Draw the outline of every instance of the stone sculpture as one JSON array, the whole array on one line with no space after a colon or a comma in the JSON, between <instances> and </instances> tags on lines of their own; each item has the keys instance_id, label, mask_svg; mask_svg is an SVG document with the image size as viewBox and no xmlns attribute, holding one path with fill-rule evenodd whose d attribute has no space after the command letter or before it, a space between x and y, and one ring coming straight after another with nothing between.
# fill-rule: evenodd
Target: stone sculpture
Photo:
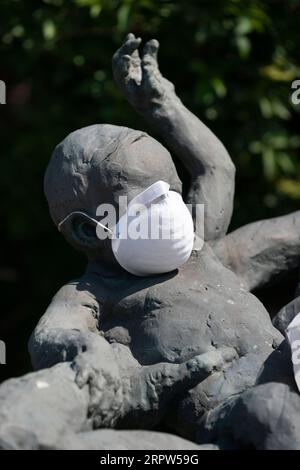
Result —
<instances>
[{"instance_id":1,"label":"stone sculpture","mask_svg":"<svg viewBox=\"0 0 300 470\"><path fill-rule=\"evenodd\" d=\"M54 151L45 176L45 191L52 219L57 226L69 213L76 212L61 227L62 234L73 247L84 252L88 260L87 270L82 277L69 283L60 289L31 336L29 346L34 372L22 378L9 380L0 387L0 442L3 448L92 448L101 448L101 438L121 439L121 431L95 431L99 428L152 430L163 424L184 438L203 445L210 443L215 448L295 449L300 447L300 400L293 378L290 351L282 334L273 325L263 304L249 291L275 281L299 265L300 245L300 211L280 218L253 223L226 235L233 210L235 167L223 145L207 127L185 107L175 93L174 86L160 74L157 61L158 42L152 39L144 47L141 58L138 51L141 40L130 34L113 58L113 71L116 82L134 109L145 118L189 173L190 184L183 194L186 202L205 205L205 242L202 251L194 250L188 262L178 270L157 276L136 277L123 270L114 259L109 239L101 240L97 237L95 225L77 210L94 217L100 203L109 203L116 206L119 195L127 195L129 200L160 179L168 182L172 190L182 193L182 185L169 151L159 142L143 132L105 124L95 125L72 132ZM280 314L274 324L283 332L286 315L289 322L297 310L288 309L288 315ZM186 448L179 438L174 448ZM59 440L66 434L64 444Z\"/></svg>"}]
</instances>

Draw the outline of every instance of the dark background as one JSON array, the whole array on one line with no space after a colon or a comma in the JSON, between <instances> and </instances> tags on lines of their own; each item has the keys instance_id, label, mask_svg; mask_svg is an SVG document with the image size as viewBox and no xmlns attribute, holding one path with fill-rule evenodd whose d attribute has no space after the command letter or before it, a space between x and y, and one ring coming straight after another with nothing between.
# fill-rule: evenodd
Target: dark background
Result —
<instances>
[{"instance_id":1,"label":"dark background","mask_svg":"<svg viewBox=\"0 0 300 470\"><path fill-rule=\"evenodd\" d=\"M154 37L161 41L160 62L163 74L175 83L177 92L187 106L216 132L228 149L237 167L237 185L234 217L231 228L259 219L288 213L299 208L300 196L300 137L299 133L300 107L291 105L291 82L300 76L300 0L259 1L255 0L171 1L141 0L50 0L38 1L2 0L0 4L0 78L7 83L7 104L0 107L0 189L1 193L0 216L1 223L0 268L1 301L0 314L0 338L7 344L7 366L0 366L1 379L22 374L30 369L26 343L30 333L58 288L70 279L81 275L85 261L66 244L51 222L42 189L44 171L54 146L70 132L78 128L95 123L110 123L148 130L146 125L131 109L112 80L111 58L129 30L146 39ZM271 298L278 296L282 305L286 297L273 289L265 294Z\"/></svg>"}]
</instances>

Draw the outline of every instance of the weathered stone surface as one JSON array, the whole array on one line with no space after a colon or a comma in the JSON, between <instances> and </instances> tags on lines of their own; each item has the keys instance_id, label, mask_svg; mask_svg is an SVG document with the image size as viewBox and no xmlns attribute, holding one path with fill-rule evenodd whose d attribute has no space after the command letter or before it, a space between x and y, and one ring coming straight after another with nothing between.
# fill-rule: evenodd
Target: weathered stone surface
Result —
<instances>
[{"instance_id":1,"label":"weathered stone surface","mask_svg":"<svg viewBox=\"0 0 300 470\"><path fill-rule=\"evenodd\" d=\"M4 449L33 449L53 446L63 435L71 429L78 432L87 425L86 420L89 396L87 389L79 389L74 380L75 374L68 363L64 363L45 370L25 375L21 378L11 379L3 383L0 388L0 447Z\"/></svg>"},{"instance_id":2,"label":"weathered stone surface","mask_svg":"<svg viewBox=\"0 0 300 470\"><path fill-rule=\"evenodd\" d=\"M67 450L151 450L193 450L197 451L202 450L218 450L218 446L209 444L201 446L174 435L164 433L147 431L119 431L106 429L72 435L68 435L62 442L60 449Z\"/></svg>"},{"instance_id":3,"label":"weathered stone surface","mask_svg":"<svg viewBox=\"0 0 300 470\"><path fill-rule=\"evenodd\" d=\"M277 350L273 352L265 362L259 373L256 385L237 395L231 397L205 415L199 420L195 440L201 442L219 442L225 439L235 448L247 448L273 450L280 449L300 449L300 422L299 418L300 406L300 397L293 377L290 346L285 340Z\"/></svg>"},{"instance_id":4,"label":"weathered stone surface","mask_svg":"<svg viewBox=\"0 0 300 470\"><path fill-rule=\"evenodd\" d=\"M237 397L230 399L205 416L197 438L202 441L209 440L213 442L224 436L228 437L241 448L264 450L300 450L300 422L299 418L300 408L299 393L292 387L283 383L269 382L247 390Z\"/></svg>"}]
</instances>

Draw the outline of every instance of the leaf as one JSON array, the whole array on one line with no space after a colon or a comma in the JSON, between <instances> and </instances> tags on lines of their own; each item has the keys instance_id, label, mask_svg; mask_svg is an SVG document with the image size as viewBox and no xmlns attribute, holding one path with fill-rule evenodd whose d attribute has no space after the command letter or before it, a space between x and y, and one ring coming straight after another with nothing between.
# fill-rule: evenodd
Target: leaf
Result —
<instances>
[{"instance_id":1,"label":"leaf","mask_svg":"<svg viewBox=\"0 0 300 470\"><path fill-rule=\"evenodd\" d=\"M263 151L262 155L264 174L266 178L266 179L270 180L274 179L276 172L276 165L275 154L273 150L274 149L268 148Z\"/></svg>"},{"instance_id":2,"label":"leaf","mask_svg":"<svg viewBox=\"0 0 300 470\"><path fill-rule=\"evenodd\" d=\"M226 96L227 92L227 90L225 84L221 78L217 77L214 77L211 82L214 89L217 95L217 96L221 97L221 98Z\"/></svg>"},{"instance_id":3,"label":"leaf","mask_svg":"<svg viewBox=\"0 0 300 470\"><path fill-rule=\"evenodd\" d=\"M240 57L244 59L248 58L249 55L251 50L251 43L249 39L245 36L237 36L236 39L236 43L239 53Z\"/></svg>"},{"instance_id":4,"label":"leaf","mask_svg":"<svg viewBox=\"0 0 300 470\"><path fill-rule=\"evenodd\" d=\"M281 178L277 183L277 189L283 194L291 198L296 199L300 199L300 180L296 181L298 180L287 179Z\"/></svg>"},{"instance_id":5,"label":"leaf","mask_svg":"<svg viewBox=\"0 0 300 470\"><path fill-rule=\"evenodd\" d=\"M56 27L53 21L49 19L48 19L44 21L42 27L43 35L46 41L50 41L54 39L56 35Z\"/></svg>"}]
</instances>

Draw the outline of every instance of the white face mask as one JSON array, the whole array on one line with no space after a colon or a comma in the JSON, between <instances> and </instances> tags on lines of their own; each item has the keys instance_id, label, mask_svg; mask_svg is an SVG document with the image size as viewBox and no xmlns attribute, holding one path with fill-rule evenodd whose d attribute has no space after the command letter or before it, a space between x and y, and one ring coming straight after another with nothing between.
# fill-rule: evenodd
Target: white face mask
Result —
<instances>
[{"instance_id":1,"label":"white face mask","mask_svg":"<svg viewBox=\"0 0 300 470\"><path fill-rule=\"evenodd\" d=\"M119 264L127 271L137 276L146 276L169 272L179 267L187 261L192 252L194 240L194 229L191 214L178 193L169 190L170 186L162 181L158 181L134 198L129 204L126 213L119 220L114 230L114 236L112 242L112 250ZM136 210L141 207L140 213Z\"/></svg>"},{"instance_id":2,"label":"white face mask","mask_svg":"<svg viewBox=\"0 0 300 470\"><path fill-rule=\"evenodd\" d=\"M134 198L128 205L127 210L112 230L108 228L84 212L77 211L70 214L58 224L58 230L69 217L75 214L83 215L111 234L112 250L117 261L125 270L137 276L147 276L169 272L178 268L188 260L193 248L195 235L192 217L180 194L169 190L170 186L162 181L158 181Z\"/></svg>"}]
</instances>

